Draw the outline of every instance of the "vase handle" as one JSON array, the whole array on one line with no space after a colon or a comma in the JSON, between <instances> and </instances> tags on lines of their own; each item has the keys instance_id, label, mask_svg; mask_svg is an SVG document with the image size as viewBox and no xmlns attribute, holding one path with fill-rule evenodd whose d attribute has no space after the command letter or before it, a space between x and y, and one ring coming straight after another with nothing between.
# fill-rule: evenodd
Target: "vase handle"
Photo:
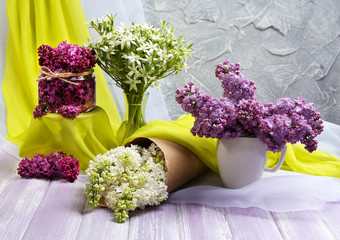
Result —
<instances>
[{"instance_id":1,"label":"vase handle","mask_svg":"<svg viewBox=\"0 0 340 240\"><path fill-rule=\"evenodd\" d=\"M265 167L264 170L268 172L276 172L282 165L285 158L286 153L287 149L287 145L285 145L283 149L281 151L281 155L279 160L275 167L271 168L269 168Z\"/></svg>"}]
</instances>

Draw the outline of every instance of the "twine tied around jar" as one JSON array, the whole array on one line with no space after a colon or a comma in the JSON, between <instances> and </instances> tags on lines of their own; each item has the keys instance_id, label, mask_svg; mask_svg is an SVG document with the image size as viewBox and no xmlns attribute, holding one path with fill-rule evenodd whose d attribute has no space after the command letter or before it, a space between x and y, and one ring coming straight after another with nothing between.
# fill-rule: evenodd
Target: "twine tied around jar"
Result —
<instances>
[{"instance_id":1,"label":"twine tied around jar","mask_svg":"<svg viewBox=\"0 0 340 240\"><path fill-rule=\"evenodd\" d=\"M64 78L66 78L80 76L84 76L92 74L95 71L93 70L92 70L80 73L68 73L70 72L62 73L56 73L54 72L50 69L48 67L42 66L40 69L41 74L46 75L44 76L38 77L37 81L45 80L49 78L57 78L61 80L70 84L77 85L79 85L79 83L77 83L70 81Z\"/></svg>"}]
</instances>

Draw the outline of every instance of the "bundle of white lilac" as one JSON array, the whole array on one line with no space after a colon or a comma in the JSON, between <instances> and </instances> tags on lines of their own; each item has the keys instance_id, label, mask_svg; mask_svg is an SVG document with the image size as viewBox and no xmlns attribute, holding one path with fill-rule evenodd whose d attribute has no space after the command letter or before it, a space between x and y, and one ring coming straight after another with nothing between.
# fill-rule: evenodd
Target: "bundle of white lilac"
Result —
<instances>
[{"instance_id":1,"label":"bundle of white lilac","mask_svg":"<svg viewBox=\"0 0 340 240\"><path fill-rule=\"evenodd\" d=\"M147 149L136 145L132 145L128 147L121 146L113 149L102 155L100 154L95 157L93 161L90 161L89 166L86 172L88 176L90 184L86 184L86 193L89 206L98 206L100 201L104 200L106 206L114 211L115 217L118 222L123 222L127 220L128 216L128 212L139 208L143 209L148 205L159 205L162 201L167 199L168 195L166 181L167 183L167 170L163 152L153 143Z\"/></svg>"}]
</instances>

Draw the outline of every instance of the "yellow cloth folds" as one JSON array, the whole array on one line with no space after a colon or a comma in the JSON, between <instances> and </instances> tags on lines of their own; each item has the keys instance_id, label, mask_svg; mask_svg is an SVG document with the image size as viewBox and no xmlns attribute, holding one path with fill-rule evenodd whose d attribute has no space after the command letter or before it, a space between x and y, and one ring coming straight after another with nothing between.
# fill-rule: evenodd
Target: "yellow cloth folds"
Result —
<instances>
[{"instance_id":1,"label":"yellow cloth folds","mask_svg":"<svg viewBox=\"0 0 340 240\"><path fill-rule=\"evenodd\" d=\"M97 154L102 154L107 152L107 150L117 146L114 133L112 132L110 123L106 112L101 108L97 106L95 109L89 112L81 114L73 120L65 118L58 114L50 113L38 119L32 118L30 125L26 134L22 145L19 150L19 156L32 158L35 153L47 154L53 151L62 151L67 154L71 154L79 160L81 170L85 170L88 166L90 160L94 158Z\"/></svg>"},{"instance_id":2,"label":"yellow cloth folds","mask_svg":"<svg viewBox=\"0 0 340 240\"><path fill-rule=\"evenodd\" d=\"M6 7L9 27L6 54L6 62L5 71L2 88L7 110L7 120L8 140L16 144L20 147L25 137L25 132L29 126L35 106L38 104L38 93L36 80L38 76L39 72L37 49L40 45L45 44L55 47L62 41L66 41L69 43L81 45L87 42L90 37L85 18L79 0L7 0ZM101 106L107 113L109 117L111 126L115 131L119 127L121 120L104 78L103 74L100 68L96 68L95 72L97 84L97 105Z\"/></svg>"},{"instance_id":3,"label":"yellow cloth folds","mask_svg":"<svg viewBox=\"0 0 340 240\"><path fill-rule=\"evenodd\" d=\"M287 170L311 175L322 176L327 176L336 177L340 178L340 158L337 157L329 153L317 150L310 153L306 150L305 151L304 145L298 143L296 144L287 144L287 150L285 160L281 168L283 170ZM275 165L279 158L280 153L268 152L267 166L272 167Z\"/></svg>"},{"instance_id":4,"label":"yellow cloth folds","mask_svg":"<svg viewBox=\"0 0 340 240\"><path fill-rule=\"evenodd\" d=\"M189 132L193 125L194 118L189 115L184 115L175 121L165 121L155 120L150 122L145 126L136 131L133 135L125 141L125 143L129 142L138 137L157 138L175 142L185 147L191 151L203 161L209 168L218 173L218 169L216 149L217 140L210 138L201 138L197 136L194 136ZM293 171L312 175L340 177L340 159L331 154L317 150L311 153L305 150L303 144L287 144L287 151L284 163L281 169ZM268 152L267 167L273 167L279 159L279 153Z\"/></svg>"},{"instance_id":5,"label":"yellow cloth folds","mask_svg":"<svg viewBox=\"0 0 340 240\"><path fill-rule=\"evenodd\" d=\"M136 131L133 135L125 140L123 144L130 142L136 138L144 137L147 138L156 138L171 141L183 146L189 150L193 153L210 168L216 172L218 172L218 167L216 157L216 139L208 138L201 138L197 136L193 136L190 131L193 125L193 118L189 115L184 115L175 121L170 121L154 120L149 122L144 126Z\"/></svg>"}]
</instances>

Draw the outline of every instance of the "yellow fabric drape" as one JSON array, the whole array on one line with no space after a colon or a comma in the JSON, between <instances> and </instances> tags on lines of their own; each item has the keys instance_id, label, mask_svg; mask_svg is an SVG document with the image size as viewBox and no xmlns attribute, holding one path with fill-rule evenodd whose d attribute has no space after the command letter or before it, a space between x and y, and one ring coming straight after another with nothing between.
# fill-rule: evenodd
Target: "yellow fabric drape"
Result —
<instances>
[{"instance_id":1,"label":"yellow fabric drape","mask_svg":"<svg viewBox=\"0 0 340 240\"><path fill-rule=\"evenodd\" d=\"M62 41L66 41L69 43L81 45L87 42L90 37L85 18L79 0L7 0L6 7L9 27L7 45L5 72L2 87L7 110L7 120L8 140L20 146L22 143L30 123L35 106L38 104L37 79L39 72L37 49L40 45L45 44L55 47ZM97 85L97 105L102 107L108 115L113 130L118 129L121 120L113 99L110 93L101 70L98 66L95 70Z\"/></svg>"},{"instance_id":2,"label":"yellow fabric drape","mask_svg":"<svg viewBox=\"0 0 340 240\"><path fill-rule=\"evenodd\" d=\"M175 121L165 121L155 120L150 122L145 126L136 131L133 135L125 141L125 143L129 142L136 138L142 137L149 138L158 138L175 142L187 148L199 157L209 168L218 173L218 169L216 149L217 141L216 139L193 136L189 130L193 127L194 118L189 115L184 115ZM287 151L284 163L281 169L293 171L312 175L340 177L340 159L334 155L324 152L318 150L310 153L304 149L304 145L300 144L287 144ZM268 152L267 167L273 167L279 159L279 153Z\"/></svg>"},{"instance_id":3,"label":"yellow fabric drape","mask_svg":"<svg viewBox=\"0 0 340 240\"><path fill-rule=\"evenodd\" d=\"M80 170L85 170L88 166L90 160L94 158L97 154L102 154L106 153L108 149L114 148L118 145L115 140L115 136L111 128L106 112L101 108L97 106L92 111L81 114L74 119L67 119L58 114L49 113L44 117L37 119L32 118L28 131L21 147L19 150L19 156L32 158L36 153L47 154L53 151L62 151L68 154L71 154L79 160L80 166L79 165Z\"/></svg>"}]
</instances>

